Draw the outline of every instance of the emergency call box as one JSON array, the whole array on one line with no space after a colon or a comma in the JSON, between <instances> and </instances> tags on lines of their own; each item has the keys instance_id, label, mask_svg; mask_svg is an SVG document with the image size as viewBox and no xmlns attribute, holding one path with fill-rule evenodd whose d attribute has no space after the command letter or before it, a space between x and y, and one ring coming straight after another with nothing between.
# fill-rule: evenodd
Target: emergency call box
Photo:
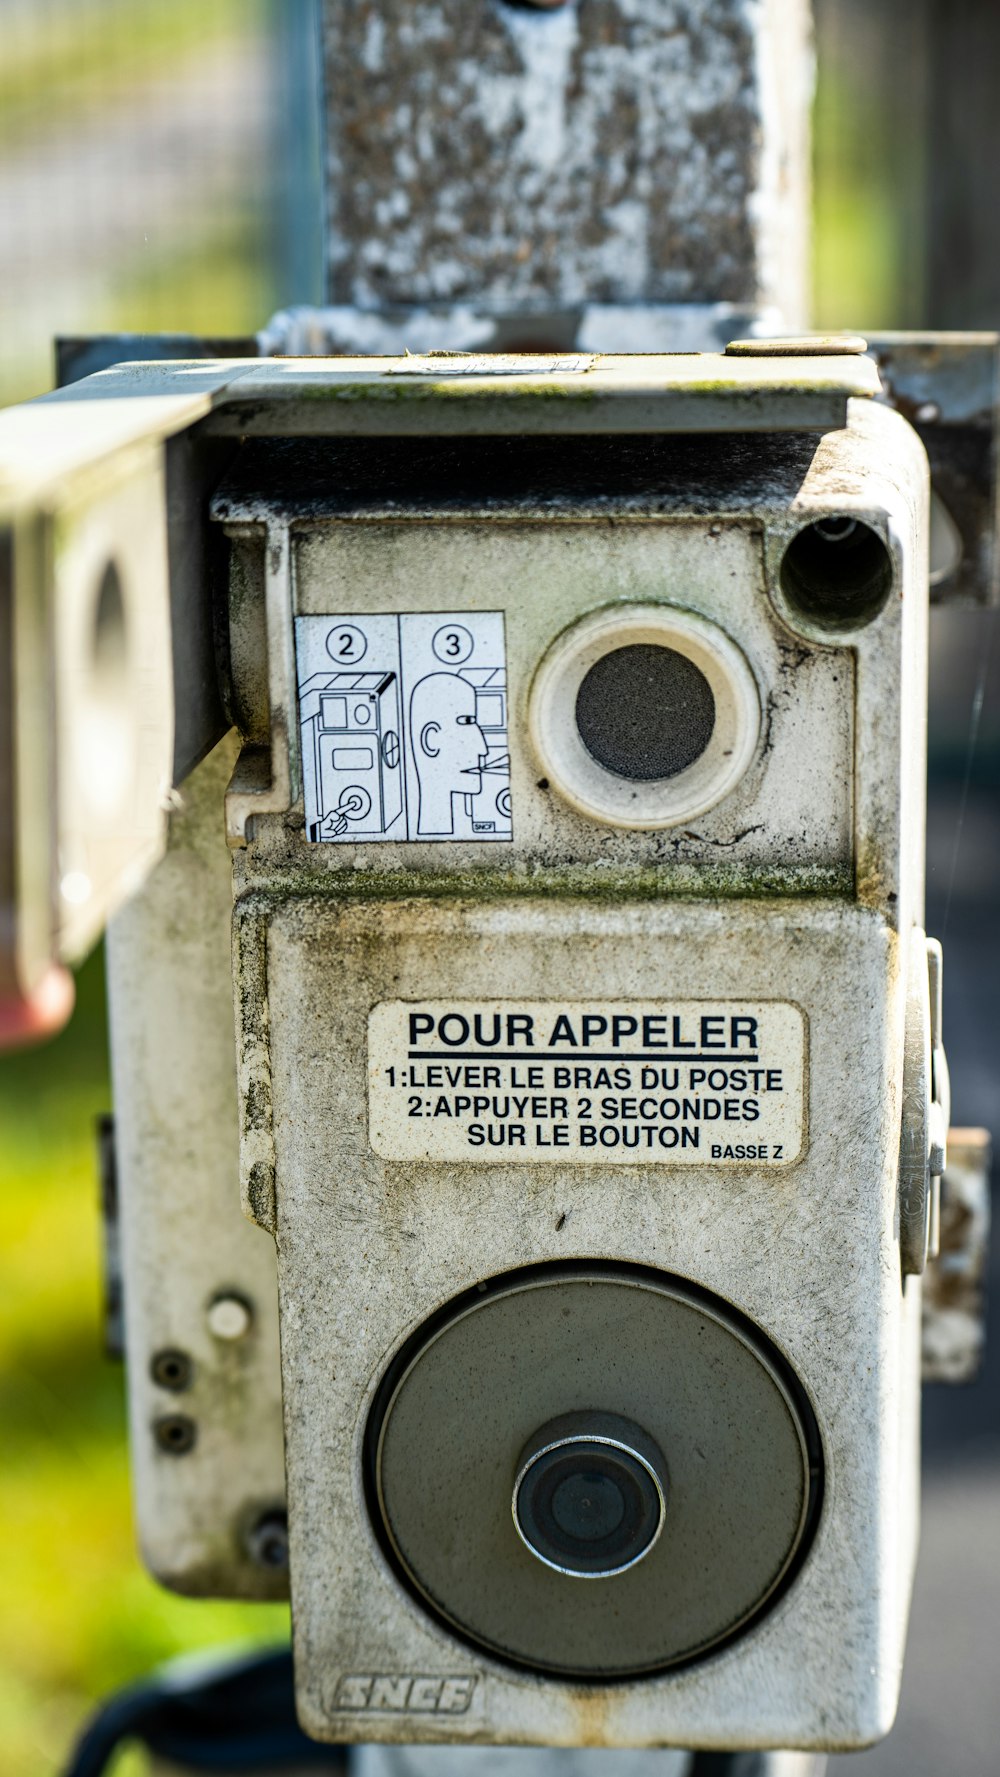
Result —
<instances>
[{"instance_id":1,"label":"emergency call box","mask_svg":"<svg viewBox=\"0 0 1000 1777\"><path fill-rule=\"evenodd\" d=\"M127 1340L143 1350L182 1294L207 1349L251 1322L236 1284L219 1307L199 1245L172 1294L163 1284L163 1226L207 1227L259 1304L244 1344L198 1357L199 1375L226 1378L227 1413L177 1461L149 1364L130 1375L140 1529L151 1566L181 1590L266 1595L249 1555L287 1504L298 1711L318 1740L682 1747L860 1747L888 1730L896 1704L917 1532L920 1273L933 1246L948 1097L938 1007L940 952L922 932L929 471L917 434L882 402L876 366L852 346L821 353L793 343L780 354L223 361L118 368L4 420L3 583L25 659L56 635L55 698L15 708L23 800L42 761L68 761L50 821L1 833L9 905L2 967L23 983L97 928L166 845L171 755L187 801L147 898L111 934L124 1236L131 1272ZM167 909L198 995L197 1040L151 1069L135 1033L160 1040L142 995L177 991L169 973L135 968ZM145 764L84 818L72 784L91 776L113 718ZM197 1076L213 1106L177 1167L175 1081ZM224 1239L237 1148L244 1210L275 1242L277 1284L257 1229Z\"/></svg>"},{"instance_id":2,"label":"emergency call box","mask_svg":"<svg viewBox=\"0 0 1000 1777\"><path fill-rule=\"evenodd\" d=\"M277 1241L299 1711L317 1738L681 1745L860 1746L886 1730L894 1709L917 1527L918 1284L932 1225L928 959L921 925L928 469L909 426L846 381L836 420L789 416L744 366L743 398L721 422L704 360L637 360L648 385L686 393L673 422L603 432L598 411L569 438L546 431L546 402L581 372L530 371L543 418L506 431L482 366L450 382L442 431L414 442L378 411L379 437L246 441L212 505L231 547L231 659L251 658L253 626L269 635L268 666L233 682L246 734L270 749L267 777L235 779L229 802L245 1205Z\"/></svg>"}]
</instances>

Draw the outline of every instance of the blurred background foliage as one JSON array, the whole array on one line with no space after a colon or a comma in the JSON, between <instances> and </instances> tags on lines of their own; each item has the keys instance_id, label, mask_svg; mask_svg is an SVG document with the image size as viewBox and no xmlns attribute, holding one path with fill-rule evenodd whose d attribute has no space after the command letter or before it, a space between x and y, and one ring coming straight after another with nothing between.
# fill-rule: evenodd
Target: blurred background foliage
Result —
<instances>
[{"instance_id":1,"label":"blurred background foliage","mask_svg":"<svg viewBox=\"0 0 1000 1777\"><path fill-rule=\"evenodd\" d=\"M287 65L287 15L260 0L0 0L0 402L29 398L51 385L53 335L118 330L237 334L255 331L284 297L280 181L288 173L282 101ZM6 1777L53 1777L94 1700L174 1654L221 1643L287 1637L287 1610L182 1600L156 1587L137 1560L131 1516L122 1369L103 1355L94 1119L110 1106L102 957L98 952L78 974L78 1007L66 1032L43 1048L0 1059L0 1520L5 1528L0 1589L0 1768ZM135 1777L147 1767L138 1753L124 1753L114 1777Z\"/></svg>"},{"instance_id":2,"label":"blurred background foliage","mask_svg":"<svg viewBox=\"0 0 1000 1777\"><path fill-rule=\"evenodd\" d=\"M21 400L50 386L53 335L113 331L253 332L286 294L281 281L289 259L284 234L292 180L292 108L287 101L296 22L305 12L298 0L0 0L0 401Z\"/></svg>"},{"instance_id":3,"label":"blurred background foliage","mask_svg":"<svg viewBox=\"0 0 1000 1777\"><path fill-rule=\"evenodd\" d=\"M52 335L92 331L253 332L282 302L317 300L318 218L288 127L289 86L302 72L295 0L0 0L0 401L23 399L50 386ZM52 1777L93 1700L176 1652L214 1643L287 1634L283 1609L184 1601L164 1593L145 1576L132 1543L122 1371L102 1356L94 1118L110 1104L101 957L80 970L78 1009L68 1030L45 1048L0 1060L0 1220L4 1232L0 1297L0 1520L5 1528L0 1611L0 1764L7 1777ZM926 74L914 0L899 31L887 31L887 15L900 9L823 0L817 9L820 58L815 124L815 325L918 326L925 318L924 102ZM935 747L961 776L983 647L970 628L936 712ZM115 1777L134 1777L145 1768L137 1754L124 1754ZM947 623L937 624L937 659L950 657ZM999 737L975 755L995 761Z\"/></svg>"}]
</instances>

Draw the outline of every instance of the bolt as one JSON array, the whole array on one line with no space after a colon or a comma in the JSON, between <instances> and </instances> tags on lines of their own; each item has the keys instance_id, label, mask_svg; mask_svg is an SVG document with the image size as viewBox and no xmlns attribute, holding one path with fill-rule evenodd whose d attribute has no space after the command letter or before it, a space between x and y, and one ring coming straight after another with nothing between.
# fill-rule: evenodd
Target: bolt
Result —
<instances>
[{"instance_id":1,"label":"bolt","mask_svg":"<svg viewBox=\"0 0 1000 1777\"><path fill-rule=\"evenodd\" d=\"M172 1456L181 1456L190 1452L196 1443L197 1431L196 1422L187 1415L174 1414L161 1417L155 1421L152 1428L155 1441L160 1450Z\"/></svg>"},{"instance_id":2,"label":"bolt","mask_svg":"<svg viewBox=\"0 0 1000 1777\"><path fill-rule=\"evenodd\" d=\"M250 1557L257 1565L275 1570L287 1568L289 1556L287 1514L277 1510L266 1513L259 1518L249 1531L246 1538L246 1545Z\"/></svg>"},{"instance_id":3,"label":"bolt","mask_svg":"<svg viewBox=\"0 0 1000 1777\"><path fill-rule=\"evenodd\" d=\"M207 1321L209 1330L214 1337L224 1341L233 1342L244 1338L250 1329L253 1317L250 1305L241 1296L226 1293L214 1299L208 1308Z\"/></svg>"},{"instance_id":4,"label":"bolt","mask_svg":"<svg viewBox=\"0 0 1000 1777\"><path fill-rule=\"evenodd\" d=\"M169 1348L155 1353L150 1363L150 1372L153 1380L158 1386L173 1392L182 1392L190 1386L193 1376L193 1364L189 1355L181 1350Z\"/></svg>"}]
</instances>

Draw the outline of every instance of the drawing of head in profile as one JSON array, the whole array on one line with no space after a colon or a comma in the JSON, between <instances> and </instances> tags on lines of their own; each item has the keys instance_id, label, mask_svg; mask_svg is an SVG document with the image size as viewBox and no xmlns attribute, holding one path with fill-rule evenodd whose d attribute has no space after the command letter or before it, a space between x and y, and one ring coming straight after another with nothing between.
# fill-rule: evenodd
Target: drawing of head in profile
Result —
<instances>
[{"instance_id":1,"label":"drawing of head in profile","mask_svg":"<svg viewBox=\"0 0 1000 1777\"><path fill-rule=\"evenodd\" d=\"M454 797L478 795L482 788L482 771L489 749L477 721L475 687L457 675L441 672L428 675L417 683L412 693L410 705L410 728L412 755L417 771L419 787L418 838L452 835L455 829Z\"/></svg>"}]
</instances>

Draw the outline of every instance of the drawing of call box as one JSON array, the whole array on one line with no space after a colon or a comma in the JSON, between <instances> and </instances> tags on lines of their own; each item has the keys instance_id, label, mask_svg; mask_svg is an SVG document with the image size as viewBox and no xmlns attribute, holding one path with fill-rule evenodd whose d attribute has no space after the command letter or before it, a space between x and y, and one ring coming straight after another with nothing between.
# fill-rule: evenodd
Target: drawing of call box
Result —
<instances>
[{"instance_id":1,"label":"drawing of call box","mask_svg":"<svg viewBox=\"0 0 1000 1777\"><path fill-rule=\"evenodd\" d=\"M403 788L399 683L394 672L348 670L315 676L304 688L301 703L303 762L310 839L344 841L388 831L403 812Z\"/></svg>"},{"instance_id":2,"label":"drawing of call box","mask_svg":"<svg viewBox=\"0 0 1000 1777\"><path fill-rule=\"evenodd\" d=\"M476 688L476 720L488 747L480 794L470 798L469 806L473 834L507 836L512 832L506 676L503 668L479 668L465 667L458 674Z\"/></svg>"}]
</instances>

